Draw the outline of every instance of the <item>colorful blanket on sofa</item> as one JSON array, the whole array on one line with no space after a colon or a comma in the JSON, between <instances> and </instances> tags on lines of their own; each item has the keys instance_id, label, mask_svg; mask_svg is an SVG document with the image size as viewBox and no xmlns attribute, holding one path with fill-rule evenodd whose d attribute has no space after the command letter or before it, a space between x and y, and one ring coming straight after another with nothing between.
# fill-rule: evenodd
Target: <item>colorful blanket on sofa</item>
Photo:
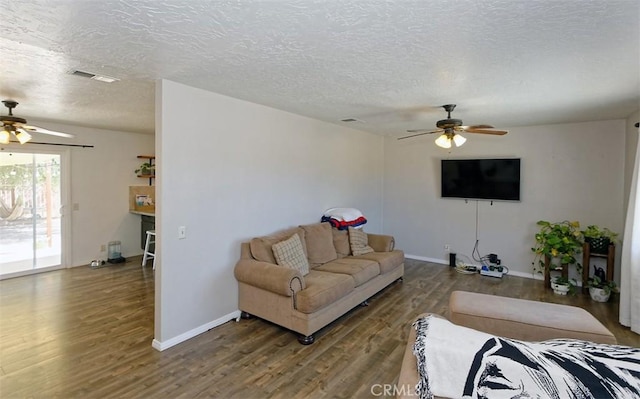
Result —
<instances>
[{"instance_id":1,"label":"colorful blanket on sofa","mask_svg":"<svg viewBox=\"0 0 640 399\"><path fill-rule=\"evenodd\" d=\"M640 398L640 349L626 346L598 344L591 342L567 339L558 339L539 342L527 342L498 337L454 324L445 319L433 316L425 316L414 323L417 335L414 348L420 379L415 391L421 399L435 396L449 398L632 398Z\"/></svg>"}]
</instances>

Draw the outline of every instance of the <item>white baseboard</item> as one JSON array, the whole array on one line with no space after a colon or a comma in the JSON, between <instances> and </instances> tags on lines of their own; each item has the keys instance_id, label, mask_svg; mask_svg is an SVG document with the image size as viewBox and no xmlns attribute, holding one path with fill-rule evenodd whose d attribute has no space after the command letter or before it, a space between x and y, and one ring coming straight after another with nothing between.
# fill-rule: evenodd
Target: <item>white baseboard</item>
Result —
<instances>
[{"instance_id":1,"label":"white baseboard","mask_svg":"<svg viewBox=\"0 0 640 399\"><path fill-rule=\"evenodd\" d=\"M440 264L447 265L449 264L448 260L447 260L425 257L415 255L405 254L405 258L406 258L423 261Z\"/></svg>"},{"instance_id":2,"label":"white baseboard","mask_svg":"<svg viewBox=\"0 0 640 399\"><path fill-rule=\"evenodd\" d=\"M534 273L530 273L518 271L514 271L510 270L508 274L509 275L532 279L542 280L544 279L542 274Z\"/></svg>"},{"instance_id":3,"label":"white baseboard","mask_svg":"<svg viewBox=\"0 0 640 399\"><path fill-rule=\"evenodd\" d=\"M237 310L215 320L195 328L177 336L162 342L154 339L151 346L158 351L162 351L183 342L207 331L231 320L234 319L238 320L240 316L241 312Z\"/></svg>"}]
</instances>

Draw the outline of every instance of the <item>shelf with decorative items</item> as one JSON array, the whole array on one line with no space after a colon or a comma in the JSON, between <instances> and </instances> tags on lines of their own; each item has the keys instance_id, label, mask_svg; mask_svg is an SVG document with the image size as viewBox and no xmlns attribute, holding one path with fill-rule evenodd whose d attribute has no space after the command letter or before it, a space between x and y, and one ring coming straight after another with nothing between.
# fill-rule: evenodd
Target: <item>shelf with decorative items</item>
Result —
<instances>
[{"instance_id":1,"label":"shelf with decorative items","mask_svg":"<svg viewBox=\"0 0 640 399\"><path fill-rule=\"evenodd\" d=\"M156 157L152 155L138 155L137 158L140 159L144 159L148 160L144 162L134 171L139 178L149 178L149 185L153 185L153 180L156 176L155 175L155 161Z\"/></svg>"}]
</instances>

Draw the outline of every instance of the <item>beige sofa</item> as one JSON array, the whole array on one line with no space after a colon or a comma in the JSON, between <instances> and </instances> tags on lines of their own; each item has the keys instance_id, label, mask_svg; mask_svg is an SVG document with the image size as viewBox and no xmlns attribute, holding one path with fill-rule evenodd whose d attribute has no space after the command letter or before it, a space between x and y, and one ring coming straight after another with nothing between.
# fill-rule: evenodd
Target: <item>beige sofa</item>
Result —
<instances>
[{"instance_id":1,"label":"beige sofa","mask_svg":"<svg viewBox=\"0 0 640 399\"><path fill-rule=\"evenodd\" d=\"M386 235L366 234L367 244L374 252L354 256L348 231L335 229L328 223L317 223L292 228L267 236L255 238L241 245L241 256L234 269L239 288L239 307L244 317L256 316L284 327L300 334L298 340L303 344L311 344L314 340L314 333L355 307L366 303L369 298L393 282L402 279L404 272L404 252L394 249L394 238ZM295 233L299 236L310 271L305 275L294 268L278 265L272 247L292 237Z\"/></svg>"}]
</instances>

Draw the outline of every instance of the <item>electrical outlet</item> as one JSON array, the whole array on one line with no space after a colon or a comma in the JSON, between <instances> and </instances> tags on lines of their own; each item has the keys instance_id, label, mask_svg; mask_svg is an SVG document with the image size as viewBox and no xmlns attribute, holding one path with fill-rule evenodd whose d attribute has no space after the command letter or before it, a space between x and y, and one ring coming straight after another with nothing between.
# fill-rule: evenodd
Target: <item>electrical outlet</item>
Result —
<instances>
[{"instance_id":1,"label":"electrical outlet","mask_svg":"<svg viewBox=\"0 0 640 399\"><path fill-rule=\"evenodd\" d=\"M450 252L450 244L445 244L444 247L445 252Z\"/></svg>"},{"instance_id":2,"label":"electrical outlet","mask_svg":"<svg viewBox=\"0 0 640 399\"><path fill-rule=\"evenodd\" d=\"M100 247L100 252L106 252L106 245L104 244L103 243Z\"/></svg>"}]
</instances>

